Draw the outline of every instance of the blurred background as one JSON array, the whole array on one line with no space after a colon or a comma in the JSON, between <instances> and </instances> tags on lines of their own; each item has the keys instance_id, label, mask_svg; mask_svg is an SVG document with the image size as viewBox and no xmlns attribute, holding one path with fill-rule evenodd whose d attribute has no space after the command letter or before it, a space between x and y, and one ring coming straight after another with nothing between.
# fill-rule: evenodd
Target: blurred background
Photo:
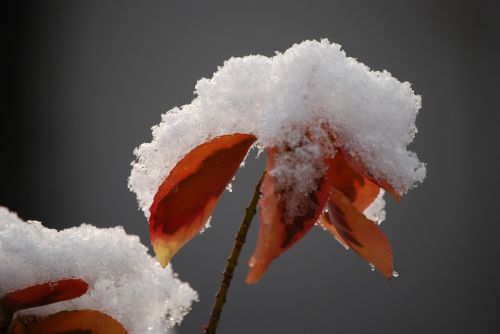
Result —
<instances>
[{"instance_id":1,"label":"blurred background","mask_svg":"<svg viewBox=\"0 0 500 334\"><path fill-rule=\"evenodd\" d=\"M495 1L195 1L17 1L3 11L6 36L4 71L5 93L0 122L0 202L26 219L41 220L45 226L61 229L87 222L101 227L122 225L149 245L148 225L126 185L135 146L151 140L150 127L158 123L163 112L191 101L196 80L210 76L228 57L255 54L271 55L305 39L327 38L342 45L349 55L378 70L386 69L402 81L412 81L414 90L423 96L423 108L417 120L419 132L411 148L428 164L427 180L398 203L388 199L387 218L382 227L392 242L398 278L389 283L353 253L344 250L330 235L317 228L276 261L259 284L245 285L246 262L254 248L258 226L255 220L240 261L220 324L219 333L458 333L491 333L500 328L498 321L500 220L496 213L499 183L500 140L498 112L500 13ZM189 243L173 260L174 269L200 293L200 299L177 332L182 334L199 333L207 321L214 294L245 207L265 162L265 157L255 160L253 152L244 168L239 171L231 193L224 194L212 218L212 228Z\"/></svg>"}]
</instances>

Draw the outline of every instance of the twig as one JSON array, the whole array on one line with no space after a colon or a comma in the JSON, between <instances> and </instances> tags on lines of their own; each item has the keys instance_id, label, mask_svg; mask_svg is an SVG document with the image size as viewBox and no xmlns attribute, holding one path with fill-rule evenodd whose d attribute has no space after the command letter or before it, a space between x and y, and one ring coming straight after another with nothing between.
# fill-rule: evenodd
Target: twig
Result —
<instances>
[{"instance_id":1,"label":"twig","mask_svg":"<svg viewBox=\"0 0 500 334\"><path fill-rule=\"evenodd\" d=\"M212 309L208 325L205 328L205 334L215 334L217 327L226 298L233 275L235 269L237 265L237 261L246 240L246 236L253 218L256 213L256 208L260 194L260 187L265 174L264 172L255 188L252 199L247 207L238 232L235 238L231 254L227 260L226 266L222 276L222 278L219 289L215 297L215 300Z\"/></svg>"}]
</instances>

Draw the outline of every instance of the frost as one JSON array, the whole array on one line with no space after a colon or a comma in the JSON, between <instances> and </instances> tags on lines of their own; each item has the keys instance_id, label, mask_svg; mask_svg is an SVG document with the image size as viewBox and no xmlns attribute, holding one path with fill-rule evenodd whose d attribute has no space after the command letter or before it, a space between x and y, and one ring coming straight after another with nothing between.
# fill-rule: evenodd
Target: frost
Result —
<instances>
[{"instance_id":1,"label":"frost","mask_svg":"<svg viewBox=\"0 0 500 334\"><path fill-rule=\"evenodd\" d=\"M63 310L88 309L99 310L111 316L123 324L130 333L164 333L166 328L178 324L189 310L193 301L197 300L197 293L186 283L182 283L172 271L171 266L164 269L147 253L147 248L141 244L137 236L127 235L122 227L100 229L87 224L59 231L43 227L41 223L36 221L25 222L5 208L0 207L0 295L35 284L72 277L81 278L89 284L89 291L81 297L68 301L22 311L26 314L47 315Z\"/></svg>"},{"instance_id":2,"label":"frost","mask_svg":"<svg viewBox=\"0 0 500 334\"><path fill-rule=\"evenodd\" d=\"M277 147L282 149L272 174L276 177L276 187L293 190L289 212L301 212L300 197L315 189L318 177L325 171L319 144L332 143L331 132L335 135L335 145L343 148L377 180L385 180L400 194L406 192L424 179L426 172L425 165L418 160L416 154L406 149L417 132L415 120L421 105L421 97L415 94L408 82L400 82L387 71L372 71L365 65L347 56L340 46L325 39L320 41L305 41L271 57L256 55L229 59L209 78L200 79L195 86L195 98L191 103L171 110L162 115L161 123L153 127L153 140L135 149L136 160L132 164L129 188L136 193L140 207L147 216L154 196L160 184L180 159L195 147L216 136L237 133L250 133L256 135L258 140L255 146L260 150L270 147ZM328 147L333 156L336 147Z\"/></svg>"}]
</instances>

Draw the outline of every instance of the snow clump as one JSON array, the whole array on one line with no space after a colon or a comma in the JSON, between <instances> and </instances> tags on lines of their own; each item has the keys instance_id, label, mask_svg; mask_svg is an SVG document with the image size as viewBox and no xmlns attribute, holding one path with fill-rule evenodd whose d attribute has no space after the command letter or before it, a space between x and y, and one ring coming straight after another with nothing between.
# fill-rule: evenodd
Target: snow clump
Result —
<instances>
[{"instance_id":1,"label":"snow clump","mask_svg":"<svg viewBox=\"0 0 500 334\"><path fill-rule=\"evenodd\" d=\"M180 281L170 267L162 268L147 252L147 248L142 244L137 236L128 235L122 227L106 228L98 228L87 224L59 231L46 228L38 221L23 222L16 214L9 212L6 208L0 207L0 297L4 294L36 284L68 278L80 278L89 284L89 291L81 297L71 300L21 311L24 314L45 316L64 310L90 309L100 311L119 321L131 334L154 333L164 333L166 329L180 323L184 316L190 309L192 302L197 300L197 294L188 284Z\"/></svg>"},{"instance_id":2,"label":"snow clump","mask_svg":"<svg viewBox=\"0 0 500 334\"><path fill-rule=\"evenodd\" d=\"M295 189L289 201L300 212L301 194L311 193L317 185L317 181L324 173L322 143L331 142L332 132L335 139L330 150L332 157L339 146L350 155L354 162L361 164L374 179L387 181L397 193L403 194L425 178L426 171L425 164L419 161L416 154L407 149L417 131L415 120L421 105L421 97L415 94L409 82L400 82L387 71L372 71L366 65L346 55L339 45L324 39L320 41L305 41L271 57L256 55L228 59L210 78L200 78L195 87L195 97L191 103L170 110L163 114L160 123L152 128L153 140L140 146L134 150L136 157L129 180L129 188L136 194L139 205L147 217L157 189L179 160L195 147L217 136L238 133L254 134L257 138L256 146L260 149L275 147L283 149L276 159L276 164L272 172L277 189ZM383 212L376 209L384 206L382 197L372 209L377 221L383 220Z\"/></svg>"}]
</instances>

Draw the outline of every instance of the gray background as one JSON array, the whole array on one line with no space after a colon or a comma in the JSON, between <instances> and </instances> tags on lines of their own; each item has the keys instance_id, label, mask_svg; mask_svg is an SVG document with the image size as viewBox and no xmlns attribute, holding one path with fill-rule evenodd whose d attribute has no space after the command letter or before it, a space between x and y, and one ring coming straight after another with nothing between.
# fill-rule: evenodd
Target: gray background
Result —
<instances>
[{"instance_id":1,"label":"gray background","mask_svg":"<svg viewBox=\"0 0 500 334\"><path fill-rule=\"evenodd\" d=\"M256 53L271 55L305 39L325 37L342 44L347 53L375 69L387 69L401 80L411 81L416 92L423 95L423 109L418 119L419 133L412 147L428 165L428 176L424 184L408 194L399 205L390 200L384 229L392 241L398 278L389 283L354 254L343 250L326 232L316 229L274 263L262 281L253 286L245 285L246 262L254 247L257 229L255 221L240 262L218 332L222 333L490 333L498 330L499 262L500 221L494 211L498 196L499 143L498 89L499 13L493 1L198 1L149 1L111 2L101 1L20 1L4 12L8 47L3 50L8 57L4 70L7 85L0 125L0 203L19 213L23 218L42 220L46 226L61 228L89 222L98 226L124 225L128 232L140 235L145 244L149 244L147 224L126 184L134 147L151 139L150 127L158 122L163 111L190 102L196 79L210 76L226 58ZM188 244L173 261L175 270L199 292L201 300L185 320L178 333L199 333L205 324L222 269L245 206L265 160L249 159L246 167L239 171L232 194L225 193L215 212L211 229Z\"/></svg>"}]
</instances>

